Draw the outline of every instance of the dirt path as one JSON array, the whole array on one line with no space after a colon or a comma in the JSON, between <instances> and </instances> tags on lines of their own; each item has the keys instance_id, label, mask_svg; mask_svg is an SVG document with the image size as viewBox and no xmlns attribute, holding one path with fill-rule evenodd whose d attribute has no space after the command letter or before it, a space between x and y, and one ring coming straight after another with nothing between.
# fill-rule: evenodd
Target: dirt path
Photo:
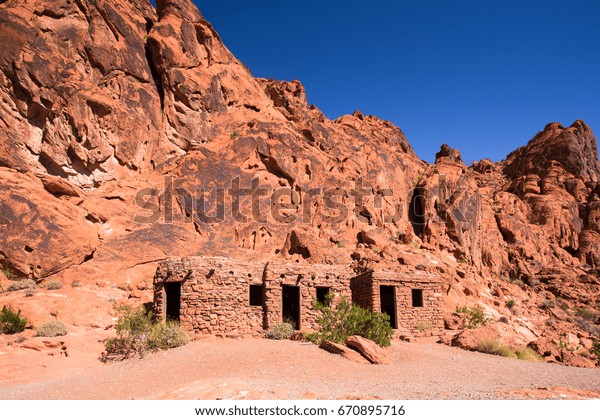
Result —
<instances>
[{"instance_id":1,"label":"dirt path","mask_svg":"<svg viewBox=\"0 0 600 420\"><path fill-rule=\"evenodd\" d=\"M0 399L284 399L324 398L441 399L554 398L600 398L600 370L528 362L469 352L433 343L395 343L390 351L390 364L377 366L358 364L327 353L308 343L254 339L242 340L224 340L211 338L194 342L182 348L150 355L143 359L105 365L87 360L88 367L75 369L76 363L70 369L63 359L62 371L36 378L31 372L23 379L16 370L0 378ZM53 363L52 358L47 356L47 363Z\"/></svg>"}]
</instances>

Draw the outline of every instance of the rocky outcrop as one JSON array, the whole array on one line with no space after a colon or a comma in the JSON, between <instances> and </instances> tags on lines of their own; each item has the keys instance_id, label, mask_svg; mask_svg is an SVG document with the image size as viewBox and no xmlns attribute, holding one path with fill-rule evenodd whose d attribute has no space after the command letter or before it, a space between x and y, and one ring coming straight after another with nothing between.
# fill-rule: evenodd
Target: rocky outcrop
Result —
<instances>
[{"instance_id":1,"label":"rocky outcrop","mask_svg":"<svg viewBox=\"0 0 600 420\"><path fill-rule=\"evenodd\" d=\"M0 95L2 102L2 140L0 144L0 165L16 169L59 176L83 187L94 187L105 181L120 178L134 172L152 169L151 160L165 158L169 148L160 144L161 115L159 96L145 48L147 32L157 18L148 1L123 2L118 0L96 1L51 1L29 0L24 2L7 1L0 8L0 21L4 43L0 56Z\"/></svg>"},{"instance_id":2,"label":"rocky outcrop","mask_svg":"<svg viewBox=\"0 0 600 420\"><path fill-rule=\"evenodd\" d=\"M0 212L0 266L11 277L87 282L92 285L142 284L151 279L156 262L169 256L216 255L260 261L277 260L349 265L356 270L404 267L439 274L444 280L446 318L451 325L455 307L480 303L493 319L505 318L540 337L560 342L561 336L572 329L581 335L574 351L588 352L597 334L598 318L577 316L584 308L597 314L600 260L600 165L593 131L580 120L566 128L554 122L501 163L484 159L466 167L457 150L443 144L432 166L418 158L401 130L391 123L358 111L331 121L309 101L302 83L257 79L231 53L191 0L158 0L156 11L147 0L8 0L0 3L0 103L0 168L2 208ZM552 313L542 308L548 300L556 303ZM510 299L520 304L508 307Z\"/></svg>"},{"instance_id":3,"label":"rocky outcrop","mask_svg":"<svg viewBox=\"0 0 600 420\"><path fill-rule=\"evenodd\" d=\"M58 199L45 189L41 180L30 174L23 174L4 168L0 168L0 225L2 232L1 236L0 263L15 279L26 277L41 278L61 271L90 259L99 244L97 227L86 219L86 211L74 204Z\"/></svg>"}]
</instances>

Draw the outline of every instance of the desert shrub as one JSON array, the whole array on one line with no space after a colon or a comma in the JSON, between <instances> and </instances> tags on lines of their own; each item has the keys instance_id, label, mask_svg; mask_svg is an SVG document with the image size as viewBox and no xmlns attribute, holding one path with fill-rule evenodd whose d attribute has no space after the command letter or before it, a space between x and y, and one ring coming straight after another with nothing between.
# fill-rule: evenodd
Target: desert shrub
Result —
<instances>
[{"instance_id":1,"label":"desert shrub","mask_svg":"<svg viewBox=\"0 0 600 420\"><path fill-rule=\"evenodd\" d=\"M41 337L51 337L62 336L67 334L67 329L65 325L61 322L57 320L52 320L41 325L36 332L36 336Z\"/></svg>"},{"instance_id":2,"label":"desert shrub","mask_svg":"<svg viewBox=\"0 0 600 420\"><path fill-rule=\"evenodd\" d=\"M294 326L289 323L284 322L277 325L266 334L266 338L277 340L288 339L295 331Z\"/></svg>"},{"instance_id":3,"label":"desert shrub","mask_svg":"<svg viewBox=\"0 0 600 420\"><path fill-rule=\"evenodd\" d=\"M545 310L547 309L554 308L556 305L555 301L550 299L546 299L540 304L540 308Z\"/></svg>"},{"instance_id":4,"label":"desert shrub","mask_svg":"<svg viewBox=\"0 0 600 420\"><path fill-rule=\"evenodd\" d=\"M63 286L61 282L59 281L51 281L46 284L47 291L48 290L57 290L62 288Z\"/></svg>"},{"instance_id":5,"label":"desert shrub","mask_svg":"<svg viewBox=\"0 0 600 420\"><path fill-rule=\"evenodd\" d=\"M513 358L517 357L515 351L509 347L500 343L494 339L485 339L478 343L475 349L476 351L484 353Z\"/></svg>"},{"instance_id":6,"label":"desert shrub","mask_svg":"<svg viewBox=\"0 0 600 420\"><path fill-rule=\"evenodd\" d=\"M520 279L516 279L511 278L509 281L515 285L520 287L524 286L525 283Z\"/></svg>"},{"instance_id":7,"label":"desert shrub","mask_svg":"<svg viewBox=\"0 0 600 420\"><path fill-rule=\"evenodd\" d=\"M313 336L313 342L320 343L326 340L338 343L343 343L349 336L358 335L373 341L383 347L391 345L391 337L393 333L388 314L374 313L366 309L353 305L343 296L334 309L330 303L333 297L330 292L327 297L325 304L315 301L313 306L321 313L316 320L321 330Z\"/></svg>"},{"instance_id":8,"label":"desert shrub","mask_svg":"<svg viewBox=\"0 0 600 420\"><path fill-rule=\"evenodd\" d=\"M540 281L539 281L535 279L527 279L527 284L531 287L535 287L540 285Z\"/></svg>"},{"instance_id":9,"label":"desert shrub","mask_svg":"<svg viewBox=\"0 0 600 420\"><path fill-rule=\"evenodd\" d=\"M8 286L7 291L16 291L28 289L35 289L36 285L34 281L30 280L21 280L13 283Z\"/></svg>"},{"instance_id":10,"label":"desert shrub","mask_svg":"<svg viewBox=\"0 0 600 420\"><path fill-rule=\"evenodd\" d=\"M27 289L25 292L25 297L29 297L33 296L35 292L34 289Z\"/></svg>"},{"instance_id":11,"label":"desert shrub","mask_svg":"<svg viewBox=\"0 0 600 420\"><path fill-rule=\"evenodd\" d=\"M3 306L3 307L0 313L0 333L5 334L15 334L24 331L27 323L27 319L21 316L21 310L15 311L10 307Z\"/></svg>"},{"instance_id":12,"label":"desert shrub","mask_svg":"<svg viewBox=\"0 0 600 420\"><path fill-rule=\"evenodd\" d=\"M476 305L472 307L469 307L465 305L465 306L457 308L455 312L462 315L463 327L469 329L474 329L482 327L490 323L492 319L485 314L484 309L480 305Z\"/></svg>"},{"instance_id":13,"label":"desert shrub","mask_svg":"<svg viewBox=\"0 0 600 420\"><path fill-rule=\"evenodd\" d=\"M81 286L81 282L79 281L74 281L71 283L71 287L76 288Z\"/></svg>"},{"instance_id":14,"label":"desert shrub","mask_svg":"<svg viewBox=\"0 0 600 420\"><path fill-rule=\"evenodd\" d=\"M423 331L430 330L433 328L431 324L429 323L423 322L419 322L415 325L415 329L422 332Z\"/></svg>"},{"instance_id":15,"label":"desert shrub","mask_svg":"<svg viewBox=\"0 0 600 420\"><path fill-rule=\"evenodd\" d=\"M105 351L101 356L102 362L124 360L137 355L141 357L148 351L148 338L152 325L152 314L148 312L142 307L135 309L125 305L115 308L118 316L115 328L116 330L116 337L110 338L105 341Z\"/></svg>"},{"instance_id":16,"label":"desert shrub","mask_svg":"<svg viewBox=\"0 0 600 420\"><path fill-rule=\"evenodd\" d=\"M548 318L546 321L546 325L551 327L552 326L555 324L555 319L553 318Z\"/></svg>"},{"instance_id":17,"label":"desert shrub","mask_svg":"<svg viewBox=\"0 0 600 420\"><path fill-rule=\"evenodd\" d=\"M575 322L576 325L584 331L595 337L596 337L600 338L600 325L599 325L595 323L591 320L582 318L578 318Z\"/></svg>"},{"instance_id":18,"label":"desert shrub","mask_svg":"<svg viewBox=\"0 0 600 420\"><path fill-rule=\"evenodd\" d=\"M585 307L582 307L577 310L577 315L586 320L594 320L597 318L598 314L597 312L589 308Z\"/></svg>"},{"instance_id":19,"label":"desert shrub","mask_svg":"<svg viewBox=\"0 0 600 420\"><path fill-rule=\"evenodd\" d=\"M4 268L0 270L5 276L7 279L12 280L18 280L20 276L19 275L15 270L8 268Z\"/></svg>"},{"instance_id":20,"label":"desert shrub","mask_svg":"<svg viewBox=\"0 0 600 420\"><path fill-rule=\"evenodd\" d=\"M532 361L535 362L544 362L544 360L536 351L529 347L524 347L526 348L515 350L516 357L520 360Z\"/></svg>"},{"instance_id":21,"label":"desert shrub","mask_svg":"<svg viewBox=\"0 0 600 420\"><path fill-rule=\"evenodd\" d=\"M600 358L600 340L594 340L593 345L591 351L599 360Z\"/></svg>"},{"instance_id":22,"label":"desert shrub","mask_svg":"<svg viewBox=\"0 0 600 420\"><path fill-rule=\"evenodd\" d=\"M514 299L509 299L511 300L507 300L505 303L508 308L511 309L515 306L516 303Z\"/></svg>"},{"instance_id":23,"label":"desert shrub","mask_svg":"<svg viewBox=\"0 0 600 420\"><path fill-rule=\"evenodd\" d=\"M151 311L147 311L143 306L136 309L125 305L115 308L118 318L116 324L116 336L105 340L105 351L100 355L100 360L104 362L124 360L135 356L142 357L149 351L153 351L181 346L188 342L188 338L177 322L159 323L153 323L152 319L153 315Z\"/></svg>"},{"instance_id":24,"label":"desert shrub","mask_svg":"<svg viewBox=\"0 0 600 420\"><path fill-rule=\"evenodd\" d=\"M165 323L157 323L153 325L148 336L148 345L151 350L158 349L166 350L168 349L182 346L188 343L189 339L187 335L181 328L178 322L172 321L168 321Z\"/></svg>"}]
</instances>

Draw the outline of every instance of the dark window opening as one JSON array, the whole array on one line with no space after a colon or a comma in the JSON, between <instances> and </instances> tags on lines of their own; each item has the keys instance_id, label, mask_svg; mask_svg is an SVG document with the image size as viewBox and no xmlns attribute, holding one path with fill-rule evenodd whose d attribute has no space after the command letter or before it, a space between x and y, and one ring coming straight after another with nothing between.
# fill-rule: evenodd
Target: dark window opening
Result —
<instances>
[{"instance_id":1,"label":"dark window opening","mask_svg":"<svg viewBox=\"0 0 600 420\"><path fill-rule=\"evenodd\" d=\"M423 290L421 289L412 289L412 306L415 307L423 307Z\"/></svg>"},{"instance_id":2,"label":"dark window opening","mask_svg":"<svg viewBox=\"0 0 600 420\"><path fill-rule=\"evenodd\" d=\"M168 282L170 283L165 283L164 287L166 296L166 319L173 321L180 321L181 297L181 282Z\"/></svg>"},{"instance_id":3,"label":"dark window opening","mask_svg":"<svg viewBox=\"0 0 600 420\"><path fill-rule=\"evenodd\" d=\"M287 286L283 285L282 288L282 316L283 322L290 323L296 330L300 330L300 291L298 286Z\"/></svg>"},{"instance_id":4,"label":"dark window opening","mask_svg":"<svg viewBox=\"0 0 600 420\"><path fill-rule=\"evenodd\" d=\"M398 328L397 327L396 304L396 295L394 286L380 286L380 294L381 312L387 314L389 317L390 326L394 329Z\"/></svg>"},{"instance_id":5,"label":"dark window opening","mask_svg":"<svg viewBox=\"0 0 600 420\"><path fill-rule=\"evenodd\" d=\"M317 287L316 290L316 297L318 302L324 305L327 304L327 295L328 295L330 291L330 287Z\"/></svg>"},{"instance_id":6,"label":"dark window opening","mask_svg":"<svg viewBox=\"0 0 600 420\"><path fill-rule=\"evenodd\" d=\"M263 304L263 290L262 285L250 285L249 288L249 305L252 306L262 306Z\"/></svg>"}]
</instances>

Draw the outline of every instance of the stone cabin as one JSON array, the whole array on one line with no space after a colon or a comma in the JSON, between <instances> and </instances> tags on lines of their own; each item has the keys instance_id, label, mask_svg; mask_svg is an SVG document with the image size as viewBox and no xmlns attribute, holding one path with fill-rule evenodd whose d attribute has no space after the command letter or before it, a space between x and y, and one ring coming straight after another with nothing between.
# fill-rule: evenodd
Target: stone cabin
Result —
<instances>
[{"instance_id":1,"label":"stone cabin","mask_svg":"<svg viewBox=\"0 0 600 420\"><path fill-rule=\"evenodd\" d=\"M374 312L387 313L390 317L390 324L400 337L430 336L438 336L443 334L444 327L443 316L443 299L441 291L441 280L434 275L423 272L403 272L378 270L364 273L352 278L350 282L353 303Z\"/></svg>"},{"instance_id":2,"label":"stone cabin","mask_svg":"<svg viewBox=\"0 0 600 420\"><path fill-rule=\"evenodd\" d=\"M268 262L247 262L224 257L193 257L180 259L168 259L160 262L154 278L154 313L163 320L170 319L179 320L183 328L193 337L208 334L224 337L258 336L282 322L289 322L298 330L315 330L318 315L312 307L315 300L324 301L327 294L331 291L338 299L343 297L374 312L384 312L390 314L390 323L399 336L442 335L443 329L441 283L435 276L422 273L407 273L391 271L376 271L357 275L348 267L336 265L314 265Z\"/></svg>"}]
</instances>

